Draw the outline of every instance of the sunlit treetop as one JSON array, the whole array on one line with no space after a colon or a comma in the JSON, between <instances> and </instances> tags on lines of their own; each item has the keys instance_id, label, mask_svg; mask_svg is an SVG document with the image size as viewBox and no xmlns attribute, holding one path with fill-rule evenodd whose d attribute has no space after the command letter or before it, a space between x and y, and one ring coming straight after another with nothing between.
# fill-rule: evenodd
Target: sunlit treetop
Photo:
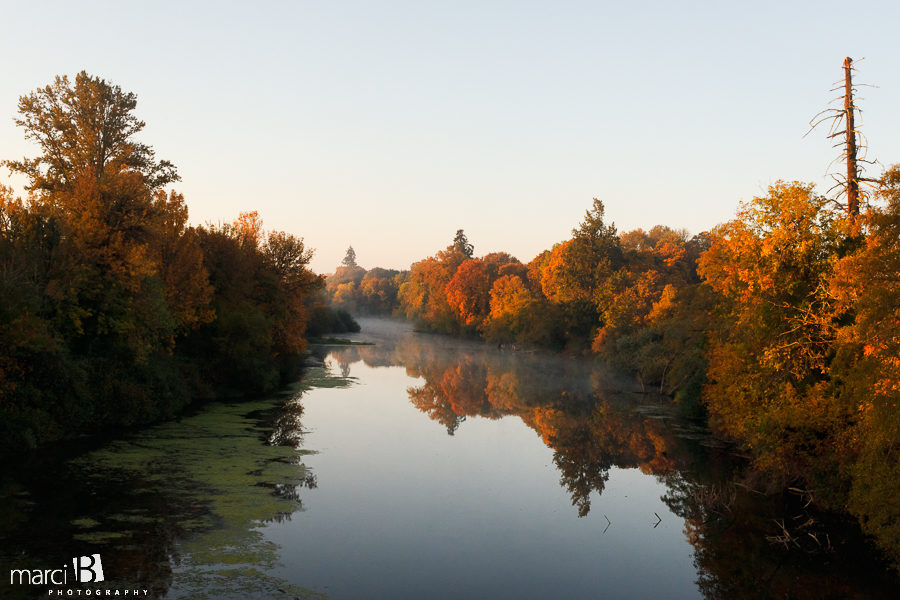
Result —
<instances>
[{"instance_id":1,"label":"sunlit treetop","mask_svg":"<svg viewBox=\"0 0 900 600\"><path fill-rule=\"evenodd\" d=\"M616 235L616 229L614 224L607 225L604 221L605 209L603 202L594 197L591 209L586 211L584 220L575 228L572 231L573 238L580 240L583 239L593 243L604 238L614 239Z\"/></svg>"},{"instance_id":2,"label":"sunlit treetop","mask_svg":"<svg viewBox=\"0 0 900 600\"><path fill-rule=\"evenodd\" d=\"M138 173L149 188L158 189L180 179L174 166L167 160L157 161L153 148L134 139L146 124L134 115L137 102L136 95L82 71L71 81L65 76L57 76L54 83L19 98L17 125L24 128L26 137L40 147L40 156L19 161L7 160L2 163L12 171L23 174L29 179L28 190L50 192L68 189L80 178L91 177L99 181L122 172Z\"/></svg>"}]
</instances>

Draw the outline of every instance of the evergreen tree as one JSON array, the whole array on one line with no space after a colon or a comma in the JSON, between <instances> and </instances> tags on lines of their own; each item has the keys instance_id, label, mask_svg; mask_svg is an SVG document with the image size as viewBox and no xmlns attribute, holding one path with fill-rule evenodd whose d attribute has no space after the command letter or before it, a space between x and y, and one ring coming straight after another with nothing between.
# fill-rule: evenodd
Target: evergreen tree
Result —
<instances>
[{"instance_id":1,"label":"evergreen tree","mask_svg":"<svg viewBox=\"0 0 900 600\"><path fill-rule=\"evenodd\" d=\"M347 250L345 256L342 261L342 265L346 267L354 267L358 266L356 260L356 254L351 244Z\"/></svg>"},{"instance_id":2,"label":"evergreen tree","mask_svg":"<svg viewBox=\"0 0 900 600\"><path fill-rule=\"evenodd\" d=\"M474 247L468 240L462 228L456 232L453 242L452 247L460 251L467 258L473 258Z\"/></svg>"}]
</instances>

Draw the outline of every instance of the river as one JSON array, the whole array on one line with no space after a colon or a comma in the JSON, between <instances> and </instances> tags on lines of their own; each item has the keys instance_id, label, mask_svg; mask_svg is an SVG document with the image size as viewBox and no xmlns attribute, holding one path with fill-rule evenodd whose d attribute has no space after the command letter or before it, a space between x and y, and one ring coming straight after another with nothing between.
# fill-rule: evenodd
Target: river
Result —
<instances>
[{"instance_id":1,"label":"river","mask_svg":"<svg viewBox=\"0 0 900 600\"><path fill-rule=\"evenodd\" d=\"M179 419L109 440L67 444L7 470L0 492L0 566L4 577L13 569L47 570L71 563L74 556L101 556L104 582L72 584L73 567L66 585L4 580L2 598L48 597L69 590L147 590L147 597L172 598L893 598L900 587L847 517L814 512L807 490L764 495L761 481L727 445L712 438L701 426L679 417L668 400L639 392L631 382L589 360L521 350L414 332L408 323L365 318L354 345L318 346L302 381L277 395L252 401L210 403Z\"/></svg>"}]
</instances>

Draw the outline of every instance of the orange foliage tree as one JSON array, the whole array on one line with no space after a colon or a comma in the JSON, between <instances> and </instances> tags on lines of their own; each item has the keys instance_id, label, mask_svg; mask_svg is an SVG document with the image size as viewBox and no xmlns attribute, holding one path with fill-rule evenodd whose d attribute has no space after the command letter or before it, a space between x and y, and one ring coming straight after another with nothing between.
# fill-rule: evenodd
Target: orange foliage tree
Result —
<instances>
[{"instance_id":1,"label":"orange foliage tree","mask_svg":"<svg viewBox=\"0 0 900 600\"><path fill-rule=\"evenodd\" d=\"M841 231L825 198L815 194L811 185L777 182L767 194L740 208L737 219L714 230L710 249L700 257L699 272L718 295L720 320L710 333L708 384L704 394L714 428L746 442L768 465L797 465L804 470L804 448L819 453L823 445L808 443L813 439L831 435L848 420L847 409L830 395L828 375L834 338L832 299L829 289Z\"/></svg>"},{"instance_id":2,"label":"orange foliage tree","mask_svg":"<svg viewBox=\"0 0 900 600\"><path fill-rule=\"evenodd\" d=\"M898 494L897 483L900 479L900 165L895 165L884 175L879 194L883 205L871 207L865 217L868 235L859 249L838 261L831 284L840 312L849 317L838 331L839 350L833 373L842 382L841 393L856 413L857 426L848 434L860 457L851 467L852 482L848 506L859 518L864 530L878 540L896 562L900 565L900 509L896 501Z\"/></svg>"},{"instance_id":3,"label":"orange foliage tree","mask_svg":"<svg viewBox=\"0 0 900 600\"><path fill-rule=\"evenodd\" d=\"M462 230L458 230L452 244L435 255L413 264L408 277L399 288L398 295L401 313L409 319L417 320L422 324L436 331L455 332L460 328L454 311L448 303L446 293L447 286L461 264L471 258L473 250Z\"/></svg>"},{"instance_id":4,"label":"orange foliage tree","mask_svg":"<svg viewBox=\"0 0 900 600\"><path fill-rule=\"evenodd\" d=\"M482 325L488 313L492 280L490 265L480 259L470 259L460 265L445 287L445 292L448 304L454 312L462 325L468 327L478 327Z\"/></svg>"}]
</instances>

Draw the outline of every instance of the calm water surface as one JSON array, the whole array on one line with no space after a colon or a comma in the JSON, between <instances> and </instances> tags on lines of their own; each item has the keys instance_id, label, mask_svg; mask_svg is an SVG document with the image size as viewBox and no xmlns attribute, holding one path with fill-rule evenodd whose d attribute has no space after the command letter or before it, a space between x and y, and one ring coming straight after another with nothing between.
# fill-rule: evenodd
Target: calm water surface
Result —
<instances>
[{"instance_id":1,"label":"calm water surface","mask_svg":"<svg viewBox=\"0 0 900 600\"><path fill-rule=\"evenodd\" d=\"M178 422L160 425L87 451L58 452L4 480L0 563L4 577L10 568L52 568L76 555L101 553L110 589L140 586L166 598L636 598L895 597L897 585L843 518L809 513L802 497L763 496L726 447L672 414L668 402L635 392L629 383L587 361L498 348L412 332L408 325L370 319L353 339L373 341L375 345L320 347L320 362L297 387L273 398L241 403L216 403ZM47 597L48 586L11 586L4 582L3 597ZM810 535L801 548L779 545L780 522L796 534Z\"/></svg>"}]
</instances>

